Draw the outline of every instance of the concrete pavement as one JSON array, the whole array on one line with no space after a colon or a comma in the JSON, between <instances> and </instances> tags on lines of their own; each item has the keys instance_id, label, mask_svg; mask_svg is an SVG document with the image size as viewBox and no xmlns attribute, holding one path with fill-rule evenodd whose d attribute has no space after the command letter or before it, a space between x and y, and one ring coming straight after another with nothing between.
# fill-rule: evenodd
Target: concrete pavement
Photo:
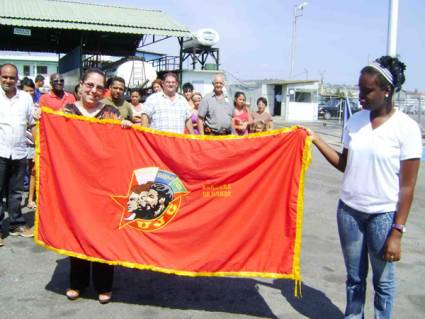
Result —
<instances>
[{"instance_id":1,"label":"concrete pavement","mask_svg":"<svg viewBox=\"0 0 425 319\"><path fill-rule=\"evenodd\" d=\"M239 278L189 278L117 267L113 295L113 302L107 305L100 305L93 290L89 290L77 301L68 301L64 295L67 285L68 263L67 258L39 247L32 240L8 236L5 240L5 246L0 248L0 313L2 318L26 319L51 318L166 318L170 319L259 318L342 318L345 301L345 272L337 233L335 212L342 175L330 166L317 151L313 148L313 160L306 178L301 271L303 278L303 298L294 299L294 286L290 280L247 279ZM403 239L403 255L397 271L397 297L394 312L394 318L420 319L425 317L425 285L422 280L425 276L425 243L424 239L425 221L422 214L425 206L425 191L424 166L422 165L407 231ZM315 130L336 147L340 147L340 128L335 121L304 124ZM369 279L366 312L366 318L373 318L373 290ZM34 214L25 210L25 217L31 222ZM284 126L289 123L277 123Z\"/></svg>"}]
</instances>

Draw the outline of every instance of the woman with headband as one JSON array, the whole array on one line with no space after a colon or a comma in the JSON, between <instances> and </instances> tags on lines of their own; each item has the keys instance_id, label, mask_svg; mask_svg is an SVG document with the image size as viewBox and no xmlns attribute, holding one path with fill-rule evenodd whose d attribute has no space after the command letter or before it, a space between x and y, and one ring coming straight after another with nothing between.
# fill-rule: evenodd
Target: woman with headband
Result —
<instances>
[{"instance_id":1,"label":"woman with headband","mask_svg":"<svg viewBox=\"0 0 425 319\"><path fill-rule=\"evenodd\" d=\"M313 143L328 161L344 175L337 212L338 230L347 273L346 289L347 299L345 318L363 318L366 289L366 281L369 258L373 274L375 318L391 318L395 293L395 263L401 259L401 242L411 205L422 152L422 141L419 127L416 122L400 111L395 109L392 102L394 92L398 92L405 80L404 71L406 66L396 58L383 56L361 70L359 81L359 99L364 109L352 116L345 127L343 135L343 149L341 153L334 150L312 131L307 129Z\"/></svg>"}]
</instances>

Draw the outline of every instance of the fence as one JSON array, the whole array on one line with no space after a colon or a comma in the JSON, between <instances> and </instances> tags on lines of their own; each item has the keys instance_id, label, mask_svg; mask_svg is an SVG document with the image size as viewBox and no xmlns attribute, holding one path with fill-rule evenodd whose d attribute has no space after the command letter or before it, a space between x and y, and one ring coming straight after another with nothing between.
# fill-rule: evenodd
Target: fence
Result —
<instances>
[{"instance_id":1,"label":"fence","mask_svg":"<svg viewBox=\"0 0 425 319\"><path fill-rule=\"evenodd\" d=\"M396 99L394 102L396 107L408 115L418 123L421 128L422 136L425 137L425 97L413 97L415 98Z\"/></svg>"}]
</instances>

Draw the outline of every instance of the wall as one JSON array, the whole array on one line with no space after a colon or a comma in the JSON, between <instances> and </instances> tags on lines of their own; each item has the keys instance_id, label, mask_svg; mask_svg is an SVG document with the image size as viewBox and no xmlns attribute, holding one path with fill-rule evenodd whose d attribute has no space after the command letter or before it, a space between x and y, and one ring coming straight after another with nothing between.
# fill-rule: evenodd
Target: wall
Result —
<instances>
[{"instance_id":1,"label":"wall","mask_svg":"<svg viewBox=\"0 0 425 319\"><path fill-rule=\"evenodd\" d=\"M273 115L274 105L275 101L274 100L274 85L264 85L262 86L261 95L257 97L257 100L260 96L266 98L268 103L267 105L268 107L268 112Z\"/></svg>"},{"instance_id":2,"label":"wall","mask_svg":"<svg viewBox=\"0 0 425 319\"><path fill-rule=\"evenodd\" d=\"M284 85L284 89L283 90L286 94L283 100L285 105L282 105L282 115L286 121L314 121L318 119L318 104L317 100L318 90L318 82L314 83L293 83ZM305 102L295 101L296 91L301 92L311 92L311 101Z\"/></svg>"},{"instance_id":3,"label":"wall","mask_svg":"<svg viewBox=\"0 0 425 319\"><path fill-rule=\"evenodd\" d=\"M47 73L40 73L47 78L49 74L56 73L58 64L57 59L46 57L48 58L40 57L41 58L33 57L29 57L11 56L13 55L8 56L4 55L5 56L0 56L0 64L9 63L13 63L18 69L19 77L22 78L26 76L24 73L24 65L30 65L30 74L27 76L33 79L37 74L37 66L47 66Z\"/></svg>"},{"instance_id":4,"label":"wall","mask_svg":"<svg viewBox=\"0 0 425 319\"><path fill-rule=\"evenodd\" d=\"M181 85L189 81L194 86L194 90L202 94L202 97L208 93L212 92L213 88L212 82L214 75L218 73L223 73L219 71L214 71L200 70L196 71L190 70L183 70L182 75L182 81Z\"/></svg>"}]
</instances>

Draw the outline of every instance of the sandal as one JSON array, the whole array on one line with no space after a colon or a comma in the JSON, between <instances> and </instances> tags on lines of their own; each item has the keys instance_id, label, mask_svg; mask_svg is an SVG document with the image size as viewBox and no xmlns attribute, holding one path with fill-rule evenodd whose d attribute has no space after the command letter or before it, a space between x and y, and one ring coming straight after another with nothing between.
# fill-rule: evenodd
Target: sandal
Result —
<instances>
[{"instance_id":1,"label":"sandal","mask_svg":"<svg viewBox=\"0 0 425 319\"><path fill-rule=\"evenodd\" d=\"M98 301L102 304L106 304L110 302L111 301L112 293L113 292L105 292L107 293L102 293L98 295Z\"/></svg>"},{"instance_id":2,"label":"sandal","mask_svg":"<svg viewBox=\"0 0 425 319\"><path fill-rule=\"evenodd\" d=\"M66 296L69 300L73 300L71 301L78 299L80 296L80 292L79 290L68 288L66 292Z\"/></svg>"}]
</instances>

